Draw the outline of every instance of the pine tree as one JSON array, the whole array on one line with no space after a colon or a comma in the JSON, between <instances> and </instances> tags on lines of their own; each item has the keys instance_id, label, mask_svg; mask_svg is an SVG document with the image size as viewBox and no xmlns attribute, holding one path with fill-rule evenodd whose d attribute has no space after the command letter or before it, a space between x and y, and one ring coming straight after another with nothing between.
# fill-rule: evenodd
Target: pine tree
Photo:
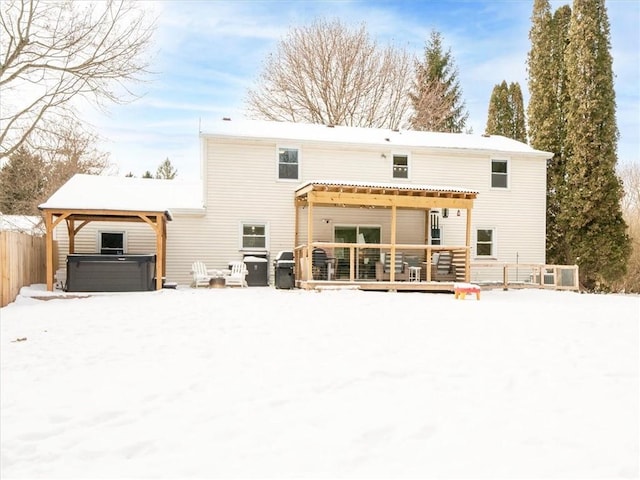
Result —
<instances>
[{"instance_id":1,"label":"pine tree","mask_svg":"<svg viewBox=\"0 0 640 480\"><path fill-rule=\"evenodd\" d=\"M518 83L511 83L508 87L505 80L501 84L495 85L491 96L485 133L497 135L502 135L522 142L526 142L526 134L522 93Z\"/></svg>"},{"instance_id":2,"label":"pine tree","mask_svg":"<svg viewBox=\"0 0 640 480\"><path fill-rule=\"evenodd\" d=\"M530 96L527 113L530 143L534 148L553 153L553 157L547 162L547 169L546 262L558 264L571 264L576 260L570 258L570 251L566 235L566 226L558 220L566 191L565 180L566 140L566 111L568 107L567 78L565 63L565 52L568 41L568 33L571 10L569 6L562 6L552 15L549 0L535 0L533 10L530 34L531 46L527 61L528 69L528 84Z\"/></svg>"},{"instance_id":3,"label":"pine tree","mask_svg":"<svg viewBox=\"0 0 640 480\"><path fill-rule=\"evenodd\" d=\"M25 146L21 146L12 154L0 170L0 212L5 214L26 215L40 215L37 206L44 200L43 196L46 184L46 165L42 157L29 151Z\"/></svg>"},{"instance_id":4,"label":"pine tree","mask_svg":"<svg viewBox=\"0 0 640 480\"><path fill-rule=\"evenodd\" d=\"M177 175L177 171L172 165L168 157L160 165L157 170L155 178L160 179L174 179Z\"/></svg>"},{"instance_id":5,"label":"pine tree","mask_svg":"<svg viewBox=\"0 0 640 480\"><path fill-rule=\"evenodd\" d=\"M423 130L458 133L464 131L468 114L462 96L462 92L458 78L458 73L450 50L443 51L441 33L432 30L430 38L425 45L423 62L416 62L416 78L410 96L414 110L414 114L411 120L411 127L416 130Z\"/></svg>"},{"instance_id":6,"label":"pine tree","mask_svg":"<svg viewBox=\"0 0 640 480\"><path fill-rule=\"evenodd\" d=\"M150 171L148 169L142 176L141 178L148 179L153 179L154 177Z\"/></svg>"},{"instance_id":7,"label":"pine tree","mask_svg":"<svg viewBox=\"0 0 640 480\"><path fill-rule=\"evenodd\" d=\"M527 137L525 119L524 105L521 87L518 82L513 82L509 85L508 92L508 96L511 109L512 118L511 119L511 131L509 137L521 142L526 143Z\"/></svg>"},{"instance_id":8,"label":"pine tree","mask_svg":"<svg viewBox=\"0 0 640 480\"><path fill-rule=\"evenodd\" d=\"M506 81L503 82L494 86L491 96L489 106L487 122L485 133L492 135L502 135L507 136L511 115L508 99L508 87Z\"/></svg>"},{"instance_id":9,"label":"pine tree","mask_svg":"<svg viewBox=\"0 0 640 480\"><path fill-rule=\"evenodd\" d=\"M595 288L600 281L611 282L625 274L627 260L630 253L630 243L621 211L622 185L616 173L618 131L616 122L609 21L603 0L574 0L569 32L569 43L566 53L568 84L567 134L566 193L567 208L561 210L561 219L567 226L566 232L572 255L580 267L581 282L588 288Z\"/></svg>"}]
</instances>

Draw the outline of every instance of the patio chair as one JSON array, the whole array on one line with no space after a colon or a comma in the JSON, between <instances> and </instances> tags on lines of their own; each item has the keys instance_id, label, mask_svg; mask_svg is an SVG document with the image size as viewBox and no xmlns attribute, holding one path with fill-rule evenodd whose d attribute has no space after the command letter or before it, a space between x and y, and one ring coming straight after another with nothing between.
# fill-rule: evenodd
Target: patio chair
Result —
<instances>
[{"instance_id":1,"label":"patio chair","mask_svg":"<svg viewBox=\"0 0 640 480\"><path fill-rule=\"evenodd\" d=\"M431 267L431 278L433 281L446 282L456 282L456 267L453 263L453 257L451 252L440 252L436 261Z\"/></svg>"},{"instance_id":2,"label":"patio chair","mask_svg":"<svg viewBox=\"0 0 640 480\"><path fill-rule=\"evenodd\" d=\"M331 280L333 274L335 259L329 257L324 249L316 248L312 252L312 275L314 280Z\"/></svg>"},{"instance_id":3,"label":"patio chair","mask_svg":"<svg viewBox=\"0 0 640 480\"><path fill-rule=\"evenodd\" d=\"M230 263L230 274L224 278L227 286L234 286L247 287L248 285L246 279L248 272L245 264L241 261L235 261Z\"/></svg>"},{"instance_id":4,"label":"patio chair","mask_svg":"<svg viewBox=\"0 0 640 480\"><path fill-rule=\"evenodd\" d=\"M193 276L191 286L196 288L200 286L204 286L208 287L211 279L215 275L213 275L212 271L208 270L205 264L201 261L197 261L192 264L191 272Z\"/></svg>"},{"instance_id":5,"label":"patio chair","mask_svg":"<svg viewBox=\"0 0 640 480\"><path fill-rule=\"evenodd\" d=\"M403 252L395 252L395 263L394 267L395 275L395 281L409 281L409 264L405 261ZM390 281L391 263L391 253L386 253L384 259L384 263L380 261L376 262L376 281Z\"/></svg>"}]
</instances>

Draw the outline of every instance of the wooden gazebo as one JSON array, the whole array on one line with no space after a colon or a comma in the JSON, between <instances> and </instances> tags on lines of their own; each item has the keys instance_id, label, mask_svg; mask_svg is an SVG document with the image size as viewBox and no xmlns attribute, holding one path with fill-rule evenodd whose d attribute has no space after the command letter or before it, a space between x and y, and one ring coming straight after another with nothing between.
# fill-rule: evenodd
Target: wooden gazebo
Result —
<instances>
[{"instance_id":1,"label":"wooden gazebo","mask_svg":"<svg viewBox=\"0 0 640 480\"><path fill-rule=\"evenodd\" d=\"M156 237L155 246L155 255L155 288L160 289L163 285L163 279L166 275L167 222L173 220L168 205L179 208L191 201L186 189L190 188L188 183L180 186L173 181L126 178L121 177L77 174L70 179L62 186L44 203L39 206L45 220L46 232L46 253L47 289L52 292L54 284L54 230L65 221L68 237L68 254L76 254L77 234L91 222L116 222L120 223L137 222L147 224L153 231Z\"/></svg>"},{"instance_id":2,"label":"wooden gazebo","mask_svg":"<svg viewBox=\"0 0 640 480\"><path fill-rule=\"evenodd\" d=\"M312 277L312 250L317 247L326 248L356 248L355 244L343 244L314 241L314 206L386 209L390 211L390 243L381 244L367 244L368 247L390 250L392 263L397 249L419 251L424 251L427 266L426 273L426 283L430 283L431 252L446 249L464 253L464 281L470 281L470 264L472 208L478 192L464 189L421 185L323 181L313 181L302 185L295 192L294 200L296 209L295 218L296 274L298 286L311 287L316 283ZM466 211L466 226L465 245L438 247L427 244L425 231L425 243L417 245L397 244L397 209L416 209L425 211L425 229L430 228L430 210L440 208ZM306 209L306 239L300 239L301 209ZM354 256L351 254L350 282L355 283L353 263ZM392 265L390 283L394 284L394 269Z\"/></svg>"},{"instance_id":3,"label":"wooden gazebo","mask_svg":"<svg viewBox=\"0 0 640 480\"><path fill-rule=\"evenodd\" d=\"M162 289L162 281L166 271L166 240L167 234L166 223L172 219L168 210L162 211L142 211L108 210L63 209L48 208L44 205L41 209L44 215L46 230L46 279L48 291L53 291L54 281L54 259L53 236L54 230L62 221L66 222L69 242L68 253L71 254L75 253L75 236L81 229L92 221L121 222L145 222L153 229L156 235L156 289Z\"/></svg>"}]
</instances>

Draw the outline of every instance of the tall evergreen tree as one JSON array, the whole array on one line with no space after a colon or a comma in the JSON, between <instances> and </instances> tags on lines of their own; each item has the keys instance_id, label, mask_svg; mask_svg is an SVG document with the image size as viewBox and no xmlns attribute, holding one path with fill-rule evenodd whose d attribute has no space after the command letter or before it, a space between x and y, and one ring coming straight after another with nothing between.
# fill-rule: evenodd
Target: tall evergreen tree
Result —
<instances>
[{"instance_id":1,"label":"tall evergreen tree","mask_svg":"<svg viewBox=\"0 0 640 480\"><path fill-rule=\"evenodd\" d=\"M522 142L526 142L526 133L522 93L518 83L511 83L508 87L505 80L501 84L495 85L490 99L486 130L486 134L502 135Z\"/></svg>"},{"instance_id":2,"label":"tall evergreen tree","mask_svg":"<svg viewBox=\"0 0 640 480\"><path fill-rule=\"evenodd\" d=\"M464 130L468 116L458 78L458 73L450 49L443 51L441 33L432 30L430 38L425 45L423 62L416 62L416 78L410 96L414 111L411 121L412 128L416 130L423 130L458 133Z\"/></svg>"},{"instance_id":3,"label":"tall evergreen tree","mask_svg":"<svg viewBox=\"0 0 640 480\"><path fill-rule=\"evenodd\" d=\"M522 91L518 82L512 82L509 86L508 93L512 114L512 130L509 137L526 144L527 140L524 105Z\"/></svg>"},{"instance_id":4,"label":"tall evergreen tree","mask_svg":"<svg viewBox=\"0 0 640 480\"><path fill-rule=\"evenodd\" d=\"M508 100L508 87L506 81L494 86L491 96L489 104L487 123L484 133L495 135L502 135L507 136L510 120L512 116L510 111L510 106Z\"/></svg>"},{"instance_id":5,"label":"tall evergreen tree","mask_svg":"<svg viewBox=\"0 0 640 480\"><path fill-rule=\"evenodd\" d=\"M580 266L581 281L588 288L593 288L600 281L610 282L622 276L626 270L626 264L630 251L630 243L621 211L622 185L616 173L618 132L615 111L616 106L613 80L609 22L604 0L574 0L569 32L569 43L566 53L566 62L568 81L567 138L568 155L566 166L566 197L567 207L561 210L560 219L567 227L567 239L571 249L571 254Z\"/></svg>"},{"instance_id":6,"label":"tall evergreen tree","mask_svg":"<svg viewBox=\"0 0 640 480\"><path fill-rule=\"evenodd\" d=\"M573 263L574 259L570 259L570 251L566 235L567 226L561 223L558 218L561 210L566 189L565 182L566 140L566 111L568 107L567 78L565 62L565 53L568 42L568 34L571 10L567 5L561 7L552 15L549 0L535 0L532 17L532 25L529 36L531 43L531 49L528 55L528 84L530 96L527 112L530 144L536 149L552 152L553 156L547 163L546 262L551 263L564 264Z\"/></svg>"}]
</instances>

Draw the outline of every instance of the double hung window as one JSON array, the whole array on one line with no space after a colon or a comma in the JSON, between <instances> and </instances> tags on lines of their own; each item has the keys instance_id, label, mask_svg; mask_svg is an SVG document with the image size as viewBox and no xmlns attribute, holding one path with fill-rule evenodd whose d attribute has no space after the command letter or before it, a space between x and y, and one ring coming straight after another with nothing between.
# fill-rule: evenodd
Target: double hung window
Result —
<instances>
[{"instance_id":1,"label":"double hung window","mask_svg":"<svg viewBox=\"0 0 640 480\"><path fill-rule=\"evenodd\" d=\"M496 257L496 239L495 230L491 228L485 229L477 229L476 234L476 255L479 257Z\"/></svg>"},{"instance_id":2,"label":"double hung window","mask_svg":"<svg viewBox=\"0 0 640 480\"><path fill-rule=\"evenodd\" d=\"M286 179L295 180L299 179L299 153L298 149L292 148L278 148L278 179Z\"/></svg>"},{"instance_id":3,"label":"double hung window","mask_svg":"<svg viewBox=\"0 0 640 480\"><path fill-rule=\"evenodd\" d=\"M110 232L104 231L99 233L99 246L100 254L105 255L121 255L125 253L125 232Z\"/></svg>"},{"instance_id":4,"label":"double hung window","mask_svg":"<svg viewBox=\"0 0 640 480\"><path fill-rule=\"evenodd\" d=\"M409 170L408 159L408 155L393 155L393 166L392 175L394 179L408 179L409 175L408 168Z\"/></svg>"},{"instance_id":5,"label":"double hung window","mask_svg":"<svg viewBox=\"0 0 640 480\"><path fill-rule=\"evenodd\" d=\"M242 229L241 248L244 249L266 249L267 231L266 224L260 223L243 223L241 229Z\"/></svg>"},{"instance_id":6,"label":"double hung window","mask_svg":"<svg viewBox=\"0 0 640 480\"><path fill-rule=\"evenodd\" d=\"M508 167L508 160L495 160L494 158L491 162L491 188L508 188L509 184Z\"/></svg>"}]
</instances>

